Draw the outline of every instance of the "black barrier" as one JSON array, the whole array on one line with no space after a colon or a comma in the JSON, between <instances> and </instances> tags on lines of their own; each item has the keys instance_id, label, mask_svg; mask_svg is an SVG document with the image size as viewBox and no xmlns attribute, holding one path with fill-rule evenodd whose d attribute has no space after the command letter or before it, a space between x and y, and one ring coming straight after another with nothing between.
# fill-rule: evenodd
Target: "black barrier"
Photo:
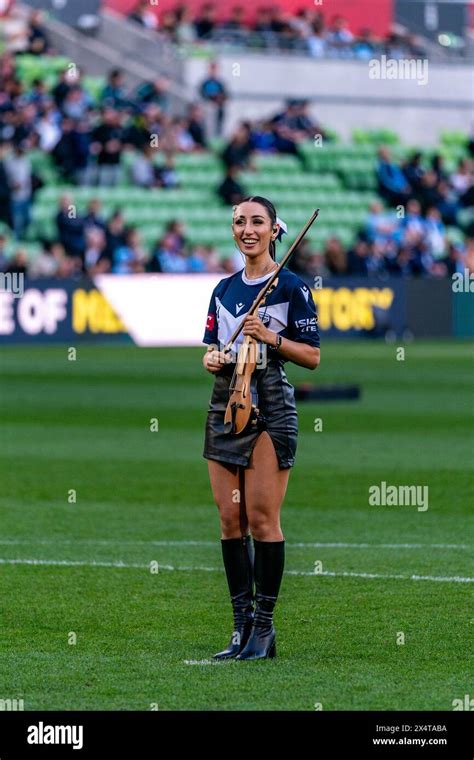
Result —
<instances>
[{"instance_id":1,"label":"black barrier","mask_svg":"<svg viewBox=\"0 0 474 760\"><path fill-rule=\"evenodd\" d=\"M330 337L382 337L389 331L401 336L407 327L406 306L406 282L401 279L333 278L314 278L302 277L311 289L317 307L320 332Z\"/></svg>"},{"instance_id":2,"label":"black barrier","mask_svg":"<svg viewBox=\"0 0 474 760\"><path fill-rule=\"evenodd\" d=\"M79 341L102 342L130 340L126 329L108 302L91 280L63 280L52 279L30 280L11 281L11 288L0 290L0 343L31 343L36 342L47 343Z\"/></svg>"}]
</instances>

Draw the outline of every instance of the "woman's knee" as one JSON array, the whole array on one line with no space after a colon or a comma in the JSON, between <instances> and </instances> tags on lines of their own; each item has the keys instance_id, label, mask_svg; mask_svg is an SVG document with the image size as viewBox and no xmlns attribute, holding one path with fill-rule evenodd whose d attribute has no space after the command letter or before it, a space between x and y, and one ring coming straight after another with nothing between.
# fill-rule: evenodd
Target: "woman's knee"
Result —
<instances>
[{"instance_id":1,"label":"woman's knee","mask_svg":"<svg viewBox=\"0 0 474 760\"><path fill-rule=\"evenodd\" d=\"M281 540L281 536L282 536L280 524L279 515L270 515L263 512L254 511L250 514L248 519L250 532L255 539L260 541L269 540Z\"/></svg>"},{"instance_id":2,"label":"woman's knee","mask_svg":"<svg viewBox=\"0 0 474 760\"><path fill-rule=\"evenodd\" d=\"M246 516L242 514L239 505L232 504L231 506L218 506L221 526L222 538L234 538L242 536L246 534L248 525Z\"/></svg>"}]
</instances>

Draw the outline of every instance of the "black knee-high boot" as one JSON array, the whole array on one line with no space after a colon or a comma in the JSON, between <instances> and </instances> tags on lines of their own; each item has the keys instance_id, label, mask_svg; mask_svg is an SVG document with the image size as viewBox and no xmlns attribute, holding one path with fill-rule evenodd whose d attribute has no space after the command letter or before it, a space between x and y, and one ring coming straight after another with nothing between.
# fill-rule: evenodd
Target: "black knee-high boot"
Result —
<instances>
[{"instance_id":1,"label":"black knee-high boot","mask_svg":"<svg viewBox=\"0 0 474 760\"><path fill-rule=\"evenodd\" d=\"M222 553L232 605L234 622L234 629L228 648L214 655L214 659L227 659L235 657L244 647L250 634L254 614L253 607L254 601L253 578L253 568L254 554L251 535L241 538L221 540Z\"/></svg>"},{"instance_id":2,"label":"black knee-high boot","mask_svg":"<svg viewBox=\"0 0 474 760\"><path fill-rule=\"evenodd\" d=\"M256 606L254 620L250 635L245 646L235 659L242 660L249 660L273 657L276 655L276 647L275 630L273 624L273 612L277 600L283 574L285 553L285 541L269 542L254 540L255 554L254 572L256 589Z\"/></svg>"}]
</instances>

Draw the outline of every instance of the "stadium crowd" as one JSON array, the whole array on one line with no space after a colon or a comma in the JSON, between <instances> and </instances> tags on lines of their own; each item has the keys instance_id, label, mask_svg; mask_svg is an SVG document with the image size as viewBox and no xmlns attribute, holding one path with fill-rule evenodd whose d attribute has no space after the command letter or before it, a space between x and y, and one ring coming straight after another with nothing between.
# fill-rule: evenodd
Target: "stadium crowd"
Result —
<instances>
[{"instance_id":1,"label":"stadium crowd","mask_svg":"<svg viewBox=\"0 0 474 760\"><path fill-rule=\"evenodd\" d=\"M120 210L105 220L98 200L93 201L84 215L67 211L74 206L74 197L62 197L56 216L56 237L43 241L43 254L30 264L21 244L28 232L35 194L45 184L40 171L34 171L31 155L35 150L50 156L62 181L70 185L112 187L121 183L125 171L131 184L144 188L173 188L181 185L175 162L176 154L210 150L203 104L207 99L215 103L218 121L222 121L227 94L215 62L210 62L208 73L198 87L197 98L184 116L171 115L167 78L159 77L129 90L122 70L112 69L98 97L93 98L85 84L83 72L76 66L65 68L51 88L39 77L28 86L18 75L17 60L24 53L46 54L51 48L38 12L31 13L25 30L10 35L15 44L0 57L0 223L12 230L14 241L4 234L0 242L0 271L22 271L35 276L71 276L101 272L231 272L243 266L241 254L222 259L214 248L192 245L192 235L179 219L171 220L161 238L147 251L141 241L139 229L127 226ZM447 172L439 155L427 167L418 152L402 164L393 160L385 147L380 149L376 172L379 195L386 205L373 204L353 246L348 251L336 236L321 246L304 244L290 266L302 274L328 274L445 276L472 263L473 222L465 226L466 242L449 239L446 228L459 227L461 210L474 207L474 141L470 141L470 159L462 159L454 172ZM233 206L250 192L240 173L255 171L255 156L271 153L295 155L304 171L310 171L300 144L319 134L327 141L332 138L309 114L306 100L289 100L281 111L260 120L241 122L221 151L223 178L215 189L223 204Z\"/></svg>"},{"instance_id":2,"label":"stadium crowd","mask_svg":"<svg viewBox=\"0 0 474 760\"><path fill-rule=\"evenodd\" d=\"M347 20L338 14L327 21L323 10L305 7L294 14L286 12L277 5L267 5L256 8L256 20L249 24L244 7L235 5L227 19L219 20L217 3L205 2L197 14L193 14L186 4L177 4L173 10L157 13L147 0L141 0L129 15L129 19L144 27L162 34L171 42L178 45L189 44L222 43L237 46L297 52L314 57L369 59L376 55L385 54L391 58L417 57L427 55L419 39L399 25L395 25L390 34L383 38L376 37L369 26L356 31L350 29Z\"/></svg>"}]
</instances>

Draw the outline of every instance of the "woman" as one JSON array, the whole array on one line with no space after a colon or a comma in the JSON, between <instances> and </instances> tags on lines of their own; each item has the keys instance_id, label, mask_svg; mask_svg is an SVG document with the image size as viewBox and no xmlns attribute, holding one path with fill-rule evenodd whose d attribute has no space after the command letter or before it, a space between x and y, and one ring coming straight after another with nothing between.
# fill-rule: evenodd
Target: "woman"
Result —
<instances>
[{"instance_id":1,"label":"woman","mask_svg":"<svg viewBox=\"0 0 474 760\"><path fill-rule=\"evenodd\" d=\"M261 196L252 196L234 206L232 230L235 241L245 258L244 269L220 281L212 294L203 343L210 344L203 358L203 366L216 377L208 412L203 456L207 458L212 492L220 513L222 553L234 616L234 630L229 646L214 658L244 660L274 657L276 653L273 613L283 575L285 542L280 525L280 510L286 491L290 469L294 463L297 441L297 418L293 388L288 381L283 366L287 360L312 370L318 366L320 353L316 309L310 290L296 275L284 268L279 274L277 286L259 309L258 316L246 316L244 330L233 345L232 364L221 350L249 310L254 299L277 266L275 259L275 242L285 231L272 203ZM252 378L259 411L258 419L237 436L224 432L224 417L229 397L229 387L239 346L247 334L256 339L266 360L257 366Z\"/></svg>"}]
</instances>

